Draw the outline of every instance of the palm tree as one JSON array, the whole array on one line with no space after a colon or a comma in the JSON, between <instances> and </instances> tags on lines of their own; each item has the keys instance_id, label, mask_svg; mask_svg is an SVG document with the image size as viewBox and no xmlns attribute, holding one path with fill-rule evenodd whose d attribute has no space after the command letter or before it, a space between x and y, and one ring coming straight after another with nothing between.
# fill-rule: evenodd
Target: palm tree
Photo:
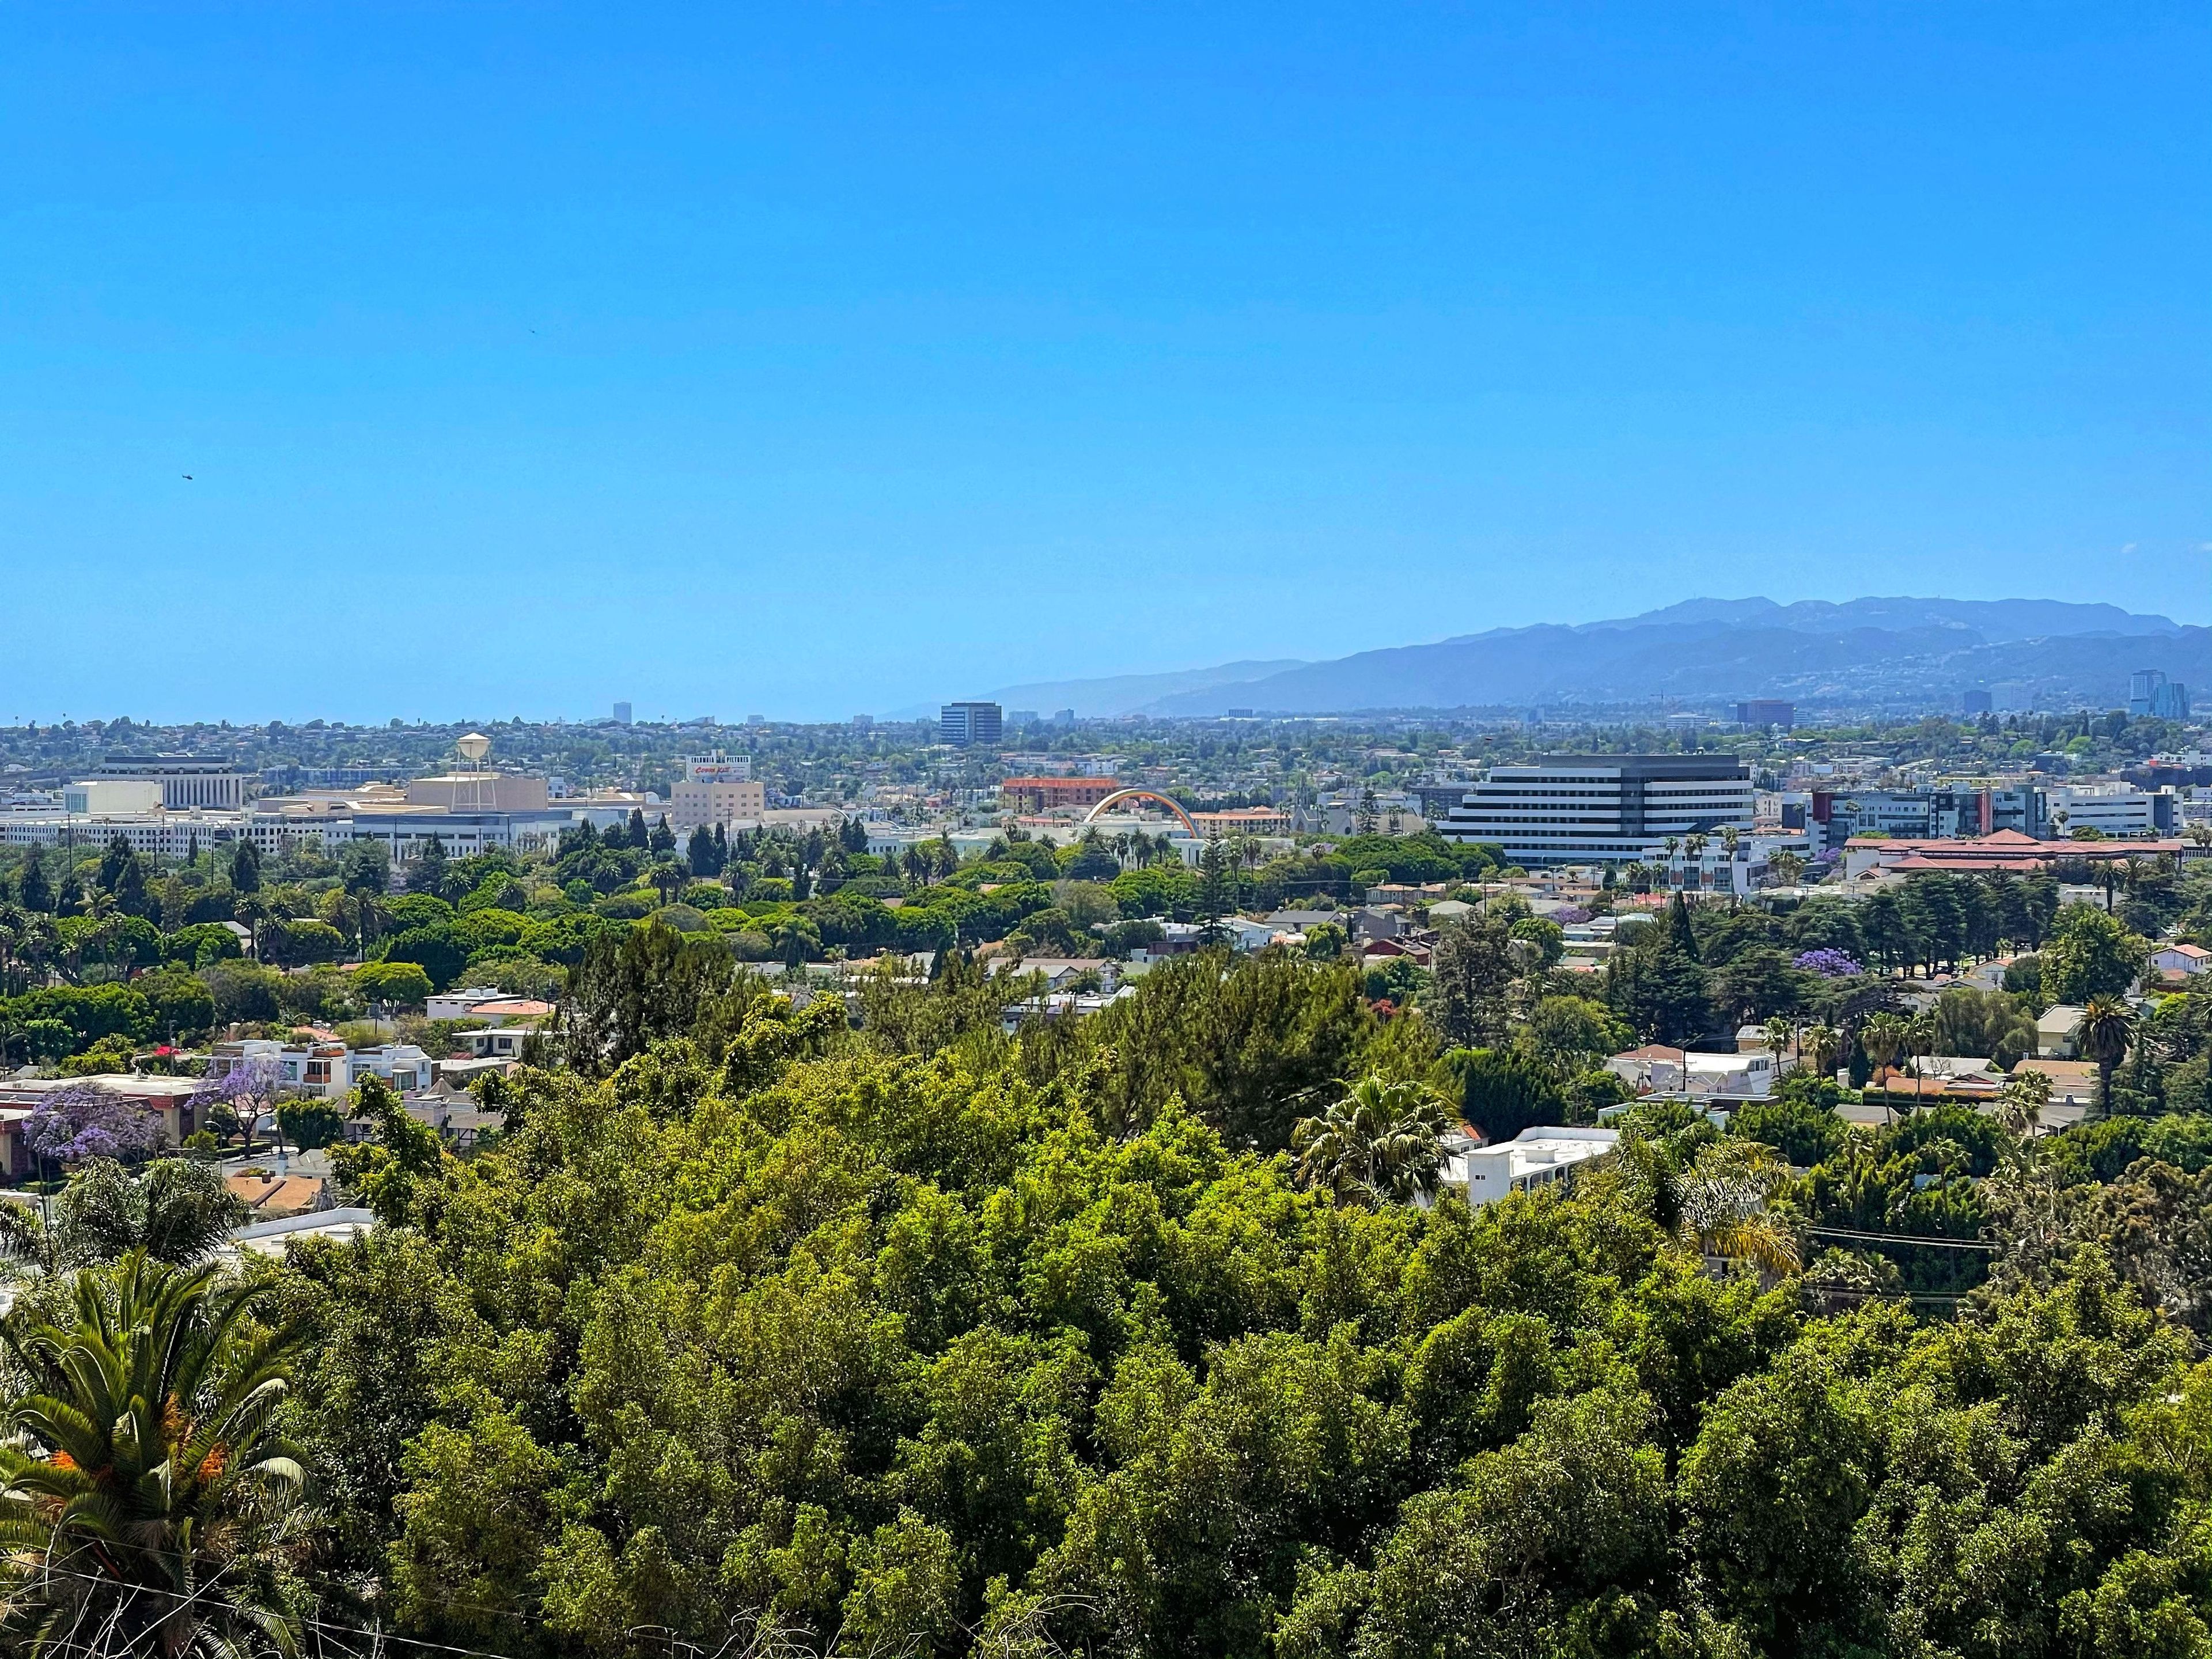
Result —
<instances>
[{"instance_id":1,"label":"palm tree","mask_svg":"<svg viewBox=\"0 0 2212 1659\"><path fill-rule=\"evenodd\" d=\"M297 1634L274 1591L272 1558L304 1516L306 1476L295 1453L273 1433L272 1419L286 1396L295 1334L252 1324L266 1287L221 1286L213 1267L174 1268L134 1252L107 1268L78 1274L75 1324L5 1330L7 1353L27 1385L6 1408L12 1438L0 1449L1 1621L35 1650L76 1647L164 1656L296 1652Z\"/></svg>"},{"instance_id":2,"label":"palm tree","mask_svg":"<svg viewBox=\"0 0 2212 1659\"><path fill-rule=\"evenodd\" d=\"M2050 1077L2039 1071L2014 1069L2000 1089L1996 1115L2001 1124L2010 1133L2025 1139L2034 1136L2051 1095Z\"/></svg>"},{"instance_id":3,"label":"palm tree","mask_svg":"<svg viewBox=\"0 0 2212 1659\"><path fill-rule=\"evenodd\" d=\"M2100 1074L2099 1109L2110 1112L2112 1077L2125 1056L2135 1030L2135 1016L2124 1000L2117 997L2100 996L2091 998L2083 1008L2080 1040L2083 1053L2097 1063Z\"/></svg>"},{"instance_id":4,"label":"palm tree","mask_svg":"<svg viewBox=\"0 0 2212 1659\"><path fill-rule=\"evenodd\" d=\"M1791 1022L1783 1016L1777 1015L1769 1018L1765 1024L1764 1036L1769 1049L1774 1056L1777 1073L1780 1073L1784 1057L1789 1048L1794 1034Z\"/></svg>"},{"instance_id":5,"label":"palm tree","mask_svg":"<svg viewBox=\"0 0 2212 1659\"><path fill-rule=\"evenodd\" d=\"M1769 874L1781 885L1794 886L1804 872L1804 861L1802 856L1785 848L1770 855L1768 864Z\"/></svg>"},{"instance_id":6,"label":"palm tree","mask_svg":"<svg viewBox=\"0 0 2212 1659\"><path fill-rule=\"evenodd\" d=\"M1689 1170L1673 1179L1676 1232L1683 1245L1703 1255L1751 1262L1762 1272L1782 1276L1797 1272L1801 1261L1793 1231L1768 1208L1768 1201L1787 1177L1787 1170L1768 1147L1748 1139L1732 1139L1707 1146Z\"/></svg>"},{"instance_id":7,"label":"palm tree","mask_svg":"<svg viewBox=\"0 0 2212 1659\"><path fill-rule=\"evenodd\" d=\"M1909 1067L1916 1080L1915 1103L1918 1105L1920 1095L1918 1085L1922 1073L1919 1058L1934 1054L1937 1038L1936 1023L1932 1013L1924 1011L1911 1018L1905 1024L1905 1054Z\"/></svg>"},{"instance_id":8,"label":"palm tree","mask_svg":"<svg viewBox=\"0 0 2212 1659\"><path fill-rule=\"evenodd\" d=\"M1828 1024L1815 1024L1806 1029L1798 1036L1800 1064L1817 1076L1832 1079L1840 1054L1842 1035Z\"/></svg>"},{"instance_id":9,"label":"palm tree","mask_svg":"<svg viewBox=\"0 0 2212 1659\"><path fill-rule=\"evenodd\" d=\"M1906 1024L1896 1015L1885 1012L1870 1016L1861 1028L1860 1039L1875 1071L1884 1073L1884 1094L1887 1096L1889 1081L1887 1074L1903 1052L1908 1041Z\"/></svg>"},{"instance_id":10,"label":"palm tree","mask_svg":"<svg viewBox=\"0 0 2212 1659\"><path fill-rule=\"evenodd\" d=\"M1378 1073L1371 1073L1356 1084L1322 1115L1299 1120L1291 1139L1301 1183L1329 1192L1340 1201L1370 1205L1434 1192L1440 1158L1438 1135L1449 1121L1449 1110L1436 1092L1414 1081L1388 1082Z\"/></svg>"},{"instance_id":11,"label":"palm tree","mask_svg":"<svg viewBox=\"0 0 2212 1659\"><path fill-rule=\"evenodd\" d=\"M2212 847L2212 823L2201 819L2190 823L2185 829L2185 838L2201 852Z\"/></svg>"}]
</instances>

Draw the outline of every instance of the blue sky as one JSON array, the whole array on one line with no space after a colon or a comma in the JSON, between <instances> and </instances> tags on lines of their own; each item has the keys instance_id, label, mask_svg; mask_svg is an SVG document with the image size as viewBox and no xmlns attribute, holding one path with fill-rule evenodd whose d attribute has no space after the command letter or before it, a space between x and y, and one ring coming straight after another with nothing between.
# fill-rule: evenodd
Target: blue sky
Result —
<instances>
[{"instance_id":1,"label":"blue sky","mask_svg":"<svg viewBox=\"0 0 2212 1659\"><path fill-rule=\"evenodd\" d=\"M2212 21L2203 5L1516 6L197 6L9 5L0 33L0 717L589 716L628 696L641 714L841 717L1032 679L1342 652L1536 621L1616 616L1700 593L1839 599L1872 592L2095 599L2212 622Z\"/></svg>"}]
</instances>

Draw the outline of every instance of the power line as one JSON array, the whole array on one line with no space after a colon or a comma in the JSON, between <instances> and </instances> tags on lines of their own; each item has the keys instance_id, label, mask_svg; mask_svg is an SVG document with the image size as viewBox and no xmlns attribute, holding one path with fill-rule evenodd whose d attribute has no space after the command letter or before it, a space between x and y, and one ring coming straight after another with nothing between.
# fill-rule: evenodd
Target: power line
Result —
<instances>
[{"instance_id":1,"label":"power line","mask_svg":"<svg viewBox=\"0 0 2212 1659\"><path fill-rule=\"evenodd\" d=\"M1995 1252L2002 1247L1993 1242L1866 1231L1829 1226L1806 1226L1803 1231L1812 1236L1856 1240L1880 1243Z\"/></svg>"}]
</instances>

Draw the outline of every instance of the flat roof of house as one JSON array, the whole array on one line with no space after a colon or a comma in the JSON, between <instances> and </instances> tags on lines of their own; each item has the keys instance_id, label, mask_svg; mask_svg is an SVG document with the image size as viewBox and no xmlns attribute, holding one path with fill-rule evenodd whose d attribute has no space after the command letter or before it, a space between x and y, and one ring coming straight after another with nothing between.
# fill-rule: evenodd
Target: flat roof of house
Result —
<instances>
[{"instance_id":1,"label":"flat roof of house","mask_svg":"<svg viewBox=\"0 0 2212 1659\"><path fill-rule=\"evenodd\" d=\"M374 1230L377 1224L373 1211L364 1207L343 1207L256 1223L232 1231L228 1247L234 1251L251 1251L263 1255L281 1256L287 1244L295 1238L323 1237L343 1243Z\"/></svg>"},{"instance_id":2,"label":"flat roof of house","mask_svg":"<svg viewBox=\"0 0 2212 1659\"><path fill-rule=\"evenodd\" d=\"M270 1214L296 1213L313 1209L322 1198L325 1182L319 1177L291 1174L257 1174L248 1171L226 1176L224 1186L255 1212Z\"/></svg>"},{"instance_id":3,"label":"flat roof of house","mask_svg":"<svg viewBox=\"0 0 2212 1659\"><path fill-rule=\"evenodd\" d=\"M81 1086L90 1086L107 1093L138 1101L167 1103L198 1094L208 1085L202 1079L133 1074L96 1073L81 1077L24 1079L15 1078L0 1081L0 1101L33 1105L47 1095Z\"/></svg>"}]
</instances>

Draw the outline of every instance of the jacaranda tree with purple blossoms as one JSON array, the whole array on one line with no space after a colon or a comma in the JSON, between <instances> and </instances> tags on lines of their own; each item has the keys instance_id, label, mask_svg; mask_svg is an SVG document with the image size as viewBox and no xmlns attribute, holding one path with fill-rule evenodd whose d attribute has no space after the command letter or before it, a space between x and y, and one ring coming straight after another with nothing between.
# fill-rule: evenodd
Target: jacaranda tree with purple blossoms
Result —
<instances>
[{"instance_id":1,"label":"jacaranda tree with purple blossoms","mask_svg":"<svg viewBox=\"0 0 2212 1659\"><path fill-rule=\"evenodd\" d=\"M1857 976L1864 973L1863 966L1841 949L1821 948L1801 952L1794 960L1796 968L1831 979Z\"/></svg>"},{"instance_id":2,"label":"jacaranda tree with purple blossoms","mask_svg":"<svg viewBox=\"0 0 2212 1659\"><path fill-rule=\"evenodd\" d=\"M151 1155L162 1143L162 1126L160 1117L94 1084L76 1084L45 1097L26 1122L25 1144L38 1158L68 1164L94 1158L106 1158L130 1164Z\"/></svg>"},{"instance_id":3,"label":"jacaranda tree with purple blossoms","mask_svg":"<svg viewBox=\"0 0 2212 1659\"><path fill-rule=\"evenodd\" d=\"M272 1110L279 1091L280 1077L276 1061L265 1056L254 1056L243 1060L225 1076L212 1080L191 1097L202 1109L198 1116L204 1123L207 1108L219 1103L230 1108L244 1128L246 1153L252 1152L253 1127L262 1115Z\"/></svg>"}]
</instances>

